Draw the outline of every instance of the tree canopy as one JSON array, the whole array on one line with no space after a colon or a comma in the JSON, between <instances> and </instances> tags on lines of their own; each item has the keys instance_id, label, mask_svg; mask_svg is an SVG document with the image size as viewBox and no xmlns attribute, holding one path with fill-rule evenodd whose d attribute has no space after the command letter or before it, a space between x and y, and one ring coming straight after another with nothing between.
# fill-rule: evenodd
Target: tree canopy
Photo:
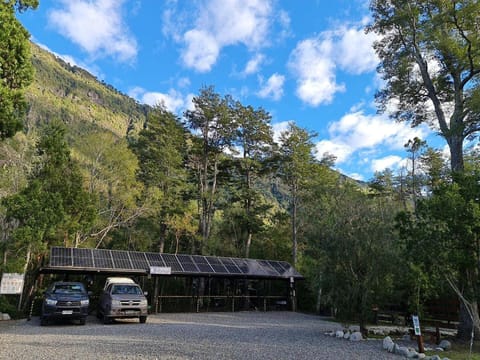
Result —
<instances>
[{"instance_id":1,"label":"tree canopy","mask_svg":"<svg viewBox=\"0 0 480 360\"><path fill-rule=\"evenodd\" d=\"M463 153L464 139L475 136L480 129L479 105L480 89L480 25L479 21L480 3L475 0L446 1L442 0L388 0L375 0L370 3L374 22L367 30L380 36L374 45L381 62L378 69L386 83L384 89L378 92L377 99L383 112L395 108L392 115L395 119L410 122L414 127L424 122L438 127L442 136L446 139L450 150L451 166L452 171L462 171L464 166Z\"/></svg>"},{"instance_id":2,"label":"tree canopy","mask_svg":"<svg viewBox=\"0 0 480 360\"><path fill-rule=\"evenodd\" d=\"M30 58L30 49L29 34L27 31L15 17L15 8L19 11L23 11L29 8L36 8L39 2L35 0L19 0L17 1L4 1L0 2L0 107L0 140L11 137L18 131L22 129L27 106L24 96L24 89L32 82L34 70Z\"/></svg>"}]
</instances>

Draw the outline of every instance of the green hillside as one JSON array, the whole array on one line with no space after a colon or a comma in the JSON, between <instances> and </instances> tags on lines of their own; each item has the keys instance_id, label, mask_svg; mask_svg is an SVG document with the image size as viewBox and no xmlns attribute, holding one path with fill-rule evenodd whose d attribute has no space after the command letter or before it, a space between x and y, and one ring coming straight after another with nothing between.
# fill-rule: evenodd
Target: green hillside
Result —
<instances>
[{"instance_id":1,"label":"green hillside","mask_svg":"<svg viewBox=\"0 0 480 360\"><path fill-rule=\"evenodd\" d=\"M121 93L112 87L98 80L88 72L76 66L72 66L54 55L44 50L32 43L32 61L36 71L34 81L27 90L26 94L29 108L26 126L27 131L34 129L39 125L57 117L67 124L72 137L98 131L108 131L119 137L125 137L129 131L135 131L141 128L150 106L139 104L133 99Z\"/></svg>"}]
</instances>

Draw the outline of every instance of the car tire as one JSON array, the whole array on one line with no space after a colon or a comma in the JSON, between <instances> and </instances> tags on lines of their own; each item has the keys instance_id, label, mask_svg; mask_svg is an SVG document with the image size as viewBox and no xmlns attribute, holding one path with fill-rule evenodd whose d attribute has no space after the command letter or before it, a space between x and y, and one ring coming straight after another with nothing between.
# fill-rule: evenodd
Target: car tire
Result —
<instances>
[{"instance_id":1,"label":"car tire","mask_svg":"<svg viewBox=\"0 0 480 360\"><path fill-rule=\"evenodd\" d=\"M112 323L112 318L111 318L107 316L103 315L103 324L106 324L107 325Z\"/></svg>"},{"instance_id":2,"label":"car tire","mask_svg":"<svg viewBox=\"0 0 480 360\"><path fill-rule=\"evenodd\" d=\"M80 318L79 321L80 326L81 325L85 325L86 323L86 318Z\"/></svg>"},{"instance_id":3,"label":"car tire","mask_svg":"<svg viewBox=\"0 0 480 360\"><path fill-rule=\"evenodd\" d=\"M146 323L147 317L148 316L140 316L139 319L140 323Z\"/></svg>"},{"instance_id":4,"label":"car tire","mask_svg":"<svg viewBox=\"0 0 480 360\"><path fill-rule=\"evenodd\" d=\"M40 319L40 326L46 326L48 324L48 320L43 316L41 316Z\"/></svg>"}]
</instances>

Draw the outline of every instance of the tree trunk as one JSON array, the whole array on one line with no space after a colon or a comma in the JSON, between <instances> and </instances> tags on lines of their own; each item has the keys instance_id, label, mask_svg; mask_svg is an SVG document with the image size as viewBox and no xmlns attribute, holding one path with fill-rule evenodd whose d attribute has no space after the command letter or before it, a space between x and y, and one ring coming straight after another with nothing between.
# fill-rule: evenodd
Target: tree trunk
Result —
<instances>
[{"instance_id":1,"label":"tree trunk","mask_svg":"<svg viewBox=\"0 0 480 360\"><path fill-rule=\"evenodd\" d=\"M464 168L463 145L463 139L464 141L463 135L454 135L446 137L449 147L451 159L450 158L451 168L452 172L463 172Z\"/></svg>"},{"instance_id":2,"label":"tree trunk","mask_svg":"<svg viewBox=\"0 0 480 360\"><path fill-rule=\"evenodd\" d=\"M459 321L457 337L458 338L465 341L470 341L472 334L472 327L474 330L474 335L476 340L480 340L480 319L478 305L477 301L472 301L471 304L472 305L470 311L472 312L473 320L468 311L464 303L460 300L460 306Z\"/></svg>"},{"instance_id":3,"label":"tree trunk","mask_svg":"<svg viewBox=\"0 0 480 360\"><path fill-rule=\"evenodd\" d=\"M293 195L292 206L292 225L291 223L292 229L291 228L292 233L292 264L295 268L296 264L297 258L297 200L296 195Z\"/></svg>"},{"instance_id":4,"label":"tree trunk","mask_svg":"<svg viewBox=\"0 0 480 360\"><path fill-rule=\"evenodd\" d=\"M245 249L245 257L248 258L249 258L250 248L251 247L252 235L251 231L248 232L248 234Z\"/></svg>"}]
</instances>

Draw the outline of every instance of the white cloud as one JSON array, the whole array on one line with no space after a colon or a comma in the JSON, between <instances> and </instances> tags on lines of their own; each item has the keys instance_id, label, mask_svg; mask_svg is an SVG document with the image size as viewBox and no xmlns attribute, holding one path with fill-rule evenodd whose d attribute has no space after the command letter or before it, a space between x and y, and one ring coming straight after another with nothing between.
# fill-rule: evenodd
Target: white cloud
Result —
<instances>
[{"instance_id":1,"label":"white cloud","mask_svg":"<svg viewBox=\"0 0 480 360\"><path fill-rule=\"evenodd\" d=\"M317 156L320 160L326 153L335 155L336 159L335 163L341 163L345 162L355 149L354 149L347 144L342 142L337 142L329 140L322 140L316 144L316 150Z\"/></svg>"},{"instance_id":2,"label":"white cloud","mask_svg":"<svg viewBox=\"0 0 480 360\"><path fill-rule=\"evenodd\" d=\"M331 103L336 93L346 91L345 84L338 84L336 78L336 72L340 69L348 73L357 75L375 70L378 60L372 47L374 41L376 37L374 34L365 34L362 24L349 27L344 26L334 31L326 31L315 37L300 41L290 55L288 66L297 78L297 96L304 102L312 106L317 106Z\"/></svg>"},{"instance_id":3,"label":"white cloud","mask_svg":"<svg viewBox=\"0 0 480 360\"><path fill-rule=\"evenodd\" d=\"M61 3L63 7L51 11L48 16L49 22L58 32L77 44L92 56L97 57L110 56L122 62L126 62L134 60L137 54L137 44L135 38L130 35L127 27L122 18L121 9L124 0L98 0L94 1L78 0L74 1L62 0Z\"/></svg>"},{"instance_id":4,"label":"white cloud","mask_svg":"<svg viewBox=\"0 0 480 360\"><path fill-rule=\"evenodd\" d=\"M333 154L337 157L336 163L339 164L350 162L353 158L357 159L362 156L365 152L373 152L373 155L380 148L386 149L392 151L403 151L405 143L410 139L417 137L424 139L429 133L427 126L420 126L412 129L408 124L404 123L395 122L383 115L370 115L364 114L362 110L345 114L339 121L331 123L328 128L329 135L329 139L320 141L316 145L317 153L320 158L326 152ZM376 160L375 168L381 167L388 160ZM373 161L366 159L361 159L367 165L370 161L373 167Z\"/></svg>"},{"instance_id":5,"label":"white cloud","mask_svg":"<svg viewBox=\"0 0 480 360\"><path fill-rule=\"evenodd\" d=\"M171 2L169 8L163 13L163 34L172 36L173 40L182 43L181 58L185 65L200 72L208 72L217 61L223 47L235 45L244 45L249 51L255 51L268 44L270 40L269 33L275 15L271 0L200 0L196 2L191 1L188 14L177 9L177 2ZM278 20L281 26L288 26L289 23L285 13Z\"/></svg>"},{"instance_id":6,"label":"white cloud","mask_svg":"<svg viewBox=\"0 0 480 360\"><path fill-rule=\"evenodd\" d=\"M154 92L149 92L144 89L140 87L135 87L129 91L128 95L136 99L140 102L153 106L163 104L167 110L175 114L178 114L189 108L193 97L192 93L184 96L179 92L171 88L168 93Z\"/></svg>"},{"instance_id":7,"label":"white cloud","mask_svg":"<svg viewBox=\"0 0 480 360\"><path fill-rule=\"evenodd\" d=\"M336 58L341 68L350 73L355 74L361 74L367 72L374 71L379 61L372 46L377 37L377 35L373 33L365 34L363 28L345 28L340 31L339 48L338 53Z\"/></svg>"},{"instance_id":8,"label":"white cloud","mask_svg":"<svg viewBox=\"0 0 480 360\"><path fill-rule=\"evenodd\" d=\"M286 78L282 75L276 73L272 75L262 87L257 94L261 98L270 98L274 100L279 100L283 95L283 86Z\"/></svg>"},{"instance_id":9,"label":"white cloud","mask_svg":"<svg viewBox=\"0 0 480 360\"><path fill-rule=\"evenodd\" d=\"M335 64L333 56L333 44L330 39L314 38L301 41L291 53L288 65L296 77L298 77L296 94L300 99L310 105L315 106L322 104L327 104L331 102L335 93L339 91L344 91L345 87L336 83L335 70Z\"/></svg>"},{"instance_id":10,"label":"white cloud","mask_svg":"<svg viewBox=\"0 0 480 360\"><path fill-rule=\"evenodd\" d=\"M372 171L376 172L378 171L382 171L388 168L394 170L400 168L400 167L405 165L405 159L395 155L390 155L383 158L373 160L371 164L371 167Z\"/></svg>"},{"instance_id":11,"label":"white cloud","mask_svg":"<svg viewBox=\"0 0 480 360\"><path fill-rule=\"evenodd\" d=\"M243 74L248 75L256 73L259 71L260 67L264 61L266 57L262 54L256 54L253 58L248 61L243 72Z\"/></svg>"},{"instance_id":12,"label":"white cloud","mask_svg":"<svg viewBox=\"0 0 480 360\"><path fill-rule=\"evenodd\" d=\"M219 45L216 39L207 32L200 30L191 30L184 34L184 39L187 47L184 49L182 59L186 66L195 69L200 72L209 72L216 61L220 51Z\"/></svg>"}]
</instances>

